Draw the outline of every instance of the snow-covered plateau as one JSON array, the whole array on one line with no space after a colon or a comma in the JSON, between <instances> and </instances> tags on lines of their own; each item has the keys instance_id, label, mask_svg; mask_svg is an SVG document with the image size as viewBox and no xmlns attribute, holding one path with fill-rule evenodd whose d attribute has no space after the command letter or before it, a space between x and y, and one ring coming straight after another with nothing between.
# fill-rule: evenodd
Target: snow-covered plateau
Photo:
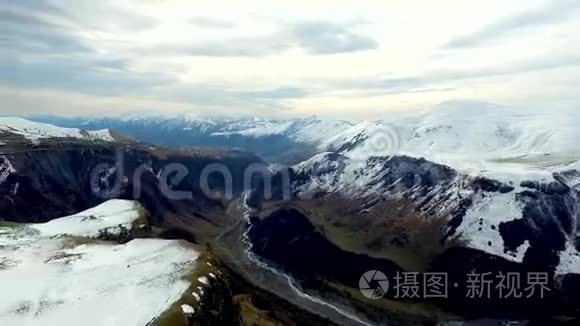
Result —
<instances>
[{"instance_id":1,"label":"snow-covered plateau","mask_svg":"<svg viewBox=\"0 0 580 326\"><path fill-rule=\"evenodd\" d=\"M124 244L97 240L98 235L102 232L114 233L123 228L139 227L142 209L136 202L121 200L111 200L96 207L75 215L53 220L42 224L26 224L6 223L0 224L0 287L6 295L0 296L0 325L83 325L90 326L145 325L166 310L183 295L190 285L186 278L193 270L199 253L183 241L152 239L136 239Z\"/></svg>"}]
</instances>

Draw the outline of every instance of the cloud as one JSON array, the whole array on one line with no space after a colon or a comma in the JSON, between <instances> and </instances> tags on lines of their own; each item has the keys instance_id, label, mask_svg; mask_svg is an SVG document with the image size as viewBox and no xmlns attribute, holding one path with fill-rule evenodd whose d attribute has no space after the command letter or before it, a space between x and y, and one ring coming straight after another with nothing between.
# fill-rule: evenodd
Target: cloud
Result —
<instances>
[{"instance_id":1,"label":"cloud","mask_svg":"<svg viewBox=\"0 0 580 326\"><path fill-rule=\"evenodd\" d=\"M251 108L255 109L278 110L278 111L288 109L287 101L304 97L310 94L306 89L294 86L283 86L259 89L239 89L231 85L215 83L201 83L197 84L185 83L174 83L169 85L163 85L155 89L155 97L183 103L189 103L201 106L210 107L225 107L245 109Z\"/></svg>"},{"instance_id":2,"label":"cloud","mask_svg":"<svg viewBox=\"0 0 580 326\"><path fill-rule=\"evenodd\" d=\"M92 0L21 0L5 2L0 10L0 86L8 98L12 96L31 109L48 107L49 92L58 93L59 104L73 110L77 102L87 107L97 108L96 102L106 107L111 100L119 110L125 104L138 109L144 99L149 110L164 110L164 103L171 103L176 108L205 108L210 111L287 112L312 110L329 111L342 107L362 111L372 107L377 113L384 107L439 101L454 96L490 96L490 102L516 96L533 102L539 98L568 98L580 69L580 39L576 32L580 23L569 18L580 12L580 2L568 0L549 1L542 7L525 11L517 1L490 0L484 5L469 5L458 7L456 0L426 3L420 1L352 3L343 7L309 3L306 11L299 6L252 0L239 4L216 0L193 11L188 1ZM473 33L449 40L448 36L469 28L471 15L492 23ZM27 89L38 94L34 103L28 101ZM528 31L532 32L513 43L514 37ZM541 83L550 79L549 93ZM222 9L227 5L230 10L225 16ZM478 51L460 51L475 46ZM19 95L9 93L13 88L20 91ZM416 12L417 5L423 6L421 13ZM509 10L521 10L510 15ZM49 110L56 110L56 103Z\"/></svg>"},{"instance_id":3,"label":"cloud","mask_svg":"<svg viewBox=\"0 0 580 326\"><path fill-rule=\"evenodd\" d=\"M471 34L468 34L454 39L447 43L445 48L465 48L477 46L484 43L490 42L510 34L521 31L527 28L544 26L561 22L580 12L580 3L576 0L557 0L550 1L543 6L532 9L515 14L496 21Z\"/></svg>"},{"instance_id":4,"label":"cloud","mask_svg":"<svg viewBox=\"0 0 580 326\"><path fill-rule=\"evenodd\" d=\"M305 89L297 87L286 86L284 87L278 87L270 89L265 90L253 91L237 92L236 95L240 97L251 99L251 98L262 99L287 99L300 98L305 96L309 93Z\"/></svg>"},{"instance_id":5,"label":"cloud","mask_svg":"<svg viewBox=\"0 0 580 326\"><path fill-rule=\"evenodd\" d=\"M269 35L263 36L230 38L208 41L191 41L191 44L171 44L160 47L138 49L141 53L165 55L170 54L215 57L258 57L281 54L294 48L299 48L308 54L319 55L327 55L377 49L379 44L370 37L358 34L350 30L355 24L340 24L323 21L303 21L283 24Z\"/></svg>"},{"instance_id":6,"label":"cloud","mask_svg":"<svg viewBox=\"0 0 580 326\"><path fill-rule=\"evenodd\" d=\"M227 29L235 27L237 25L235 22L224 20L208 17L203 17L199 16L197 17L193 17L187 20L189 23L197 27L212 29Z\"/></svg>"},{"instance_id":7,"label":"cloud","mask_svg":"<svg viewBox=\"0 0 580 326\"><path fill-rule=\"evenodd\" d=\"M49 21L45 19L40 18L35 15L30 14L25 14L21 12L12 10L2 9L0 12L0 22L4 25L10 24L22 26L34 26L48 28L63 28L64 25Z\"/></svg>"},{"instance_id":8,"label":"cloud","mask_svg":"<svg viewBox=\"0 0 580 326\"><path fill-rule=\"evenodd\" d=\"M536 72L555 69L566 68L580 67L580 54L576 55L555 55L548 57L537 58L529 60L516 64L508 64L498 65L468 69L442 69L430 71L426 74L426 78L430 81L436 82L457 81L469 79L488 78L506 76L512 76L525 73Z\"/></svg>"},{"instance_id":9,"label":"cloud","mask_svg":"<svg viewBox=\"0 0 580 326\"><path fill-rule=\"evenodd\" d=\"M450 68L446 69L432 69L416 75L408 76L377 76L361 77L356 79L322 80L317 81L318 85L323 85L318 92L328 92L343 93L349 95L355 93L361 96L371 96L397 94L440 92L447 92L457 90L469 80L492 80L499 77L511 78L521 74L530 73L536 73L555 69L570 68L580 68L580 54L576 55L557 55L529 60L516 64L505 64L465 69Z\"/></svg>"},{"instance_id":10,"label":"cloud","mask_svg":"<svg viewBox=\"0 0 580 326\"><path fill-rule=\"evenodd\" d=\"M114 1L100 1L78 0L71 2L67 2L43 0L20 0L7 2L0 11L1 22L11 22L19 24L30 23L29 27L54 27L67 28L71 31L77 31L81 29L88 29L94 31L109 31L114 32L119 29L130 29L134 31L149 29L158 25L160 21L142 14L137 11L117 5Z\"/></svg>"},{"instance_id":11,"label":"cloud","mask_svg":"<svg viewBox=\"0 0 580 326\"><path fill-rule=\"evenodd\" d=\"M353 26L345 26L327 22L313 21L299 23L289 27L289 33L296 42L307 52L313 54L327 54L351 52L366 50L370 50L378 48L378 43L373 39L367 36L357 34L349 30Z\"/></svg>"},{"instance_id":12,"label":"cloud","mask_svg":"<svg viewBox=\"0 0 580 326\"><path fill-rule=\"evenodd\" d=\"M147 73L130 70L128 61L123 59L103 59L89 55L83 56L52 56L48 58L39 57L31 60L26 60L19 57L5 57L0 63L0 85L51 89L60 90L73 90L87 94L112 95L128 95L132 93L145 91L153 86L175 82L172 76L161 73Z\"/></svg>"},{"instance_id":13,"label":"cloud","mask_svg":"<svg viewBox=\"0 0 580 326\"><path fill-rule=\"evenodd\" d=\"M0 70L0 84L7 86L29 87L62 90L73 90L87 94L116 95L144 90L153 86L174 81L173 77L163 73L147 73L130 70L130 58L100 55L88 39L83 38L79 32L80 26L76 25L74 15L69 15L66 8L56 7L47 2L40 1L36 2L24 1L13 3L0 11ZM123 19L123 24L128 22Z\"/></svg>"},{"instance_id":14,"label":"cloud","mask_svg":"<svg viewBox=\"0 0 580 326\"><path fill-rule=\"evenodd\" d=\"M92 52L69 28L66 23L51 16L29 12L24 12L17 10L4 9L0 11L0 45L0 53L11 53L17 55L48 55L57 53L70 54L81 52Z\"/></svg>"}]
</instances>

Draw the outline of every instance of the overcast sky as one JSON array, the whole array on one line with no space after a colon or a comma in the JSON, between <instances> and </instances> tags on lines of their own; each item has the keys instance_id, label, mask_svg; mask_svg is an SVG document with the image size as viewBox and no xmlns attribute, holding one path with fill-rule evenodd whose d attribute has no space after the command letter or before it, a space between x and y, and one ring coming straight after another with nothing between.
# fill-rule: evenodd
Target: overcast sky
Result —
<instances>
[{"instance_id":1,"label":"overcast sky","mask_svg":"<svg viewBox=\"0 0 580 326\"><path fill-rule=\"evenodd\" d=\"M0 114L108 115L141 112L190 112L274 116L329 116L348 119L381 117L393 111L418 109L452 99L480 100L515 106L557 108L575 106L580 102L580 0L441 0L287 1L257 0L236 1L126 0L19 0L0 3Z\"/></svg>"}]
</instances>

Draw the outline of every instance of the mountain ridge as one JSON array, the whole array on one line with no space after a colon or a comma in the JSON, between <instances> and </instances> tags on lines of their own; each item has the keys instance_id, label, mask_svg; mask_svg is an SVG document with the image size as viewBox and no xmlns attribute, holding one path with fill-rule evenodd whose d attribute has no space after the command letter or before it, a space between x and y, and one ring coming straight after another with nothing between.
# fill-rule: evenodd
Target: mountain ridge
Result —
<instances>
[{"instance_id":1,"label":"mountain ridge","mask_svg":"<svg viewBox=\"0 0 580 326\"><path fill-rule=\"evenodd\" d=\"M89 120L52 117L39 120L67 127L81 127L87 129L112 129L142 141L177 147L195 145L236 147L255 152L271 161L283 161L295 164L308 159L313 155L331 151L362 159L374 156L399 155L422 157L472 173L490 174L497 178L506 173L509 177L518 174L536 174L541 178L558 169L579 168L580 147L575 144L580 135L576 125L580 118L580 112L570 110L557 113L546 110L529 110L473 101L450 101L400 117L373 121L350 122L333 119L322 119L315 117L295 119L233 118L213 118L194 116L173 116L169 118L133 118ZM294 157L288 161L288 153Z\"/></svg>"}]
</instances>

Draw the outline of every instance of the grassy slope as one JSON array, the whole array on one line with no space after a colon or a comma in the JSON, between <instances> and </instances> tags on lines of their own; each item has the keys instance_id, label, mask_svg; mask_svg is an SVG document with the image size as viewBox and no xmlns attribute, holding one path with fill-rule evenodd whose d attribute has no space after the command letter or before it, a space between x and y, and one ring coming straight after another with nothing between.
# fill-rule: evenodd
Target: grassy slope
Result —
<instances>
[{"instance_id":1,"label":"grassy slope","mask_svg":"<svg viewBox=\"0 0 580 326\"><path fill-rule=\"evenodd\" d=\"M432 260L450 247L460 243L441 243L442 231L448 220L443 219L428 219L414 211L410 203L403 199L387 201L362 214L354 211L362 205L357 202L334 198L334 199L299 201L283 203L271 203L265 206L260 215L264 217L269 215L272 211L284 207L291 207L300 210L326 238L345 251L367 255L371 257L391 260L407 271L421 272L428 269Z\"/></svg>"}]
</instances>

